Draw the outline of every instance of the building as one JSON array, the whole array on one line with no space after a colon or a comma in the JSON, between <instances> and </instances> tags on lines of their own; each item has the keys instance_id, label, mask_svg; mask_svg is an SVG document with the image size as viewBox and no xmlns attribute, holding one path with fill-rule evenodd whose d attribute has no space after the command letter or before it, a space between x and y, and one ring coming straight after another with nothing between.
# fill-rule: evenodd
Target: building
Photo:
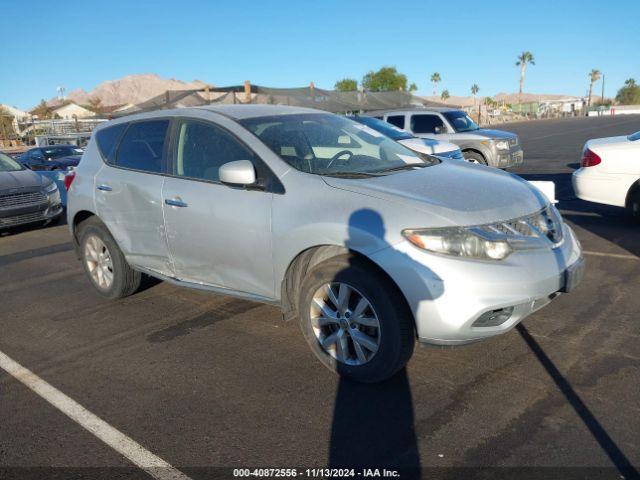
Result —
<instances>
[{"instance_id":1,"label":"building","mask_svg":"<svg viewBox=\"0 0 640 480\"><path fill-rule=\"evenodd\" d=\"M60 119L71 120L75 118L87 118L96 116L94 112L77 104L73 102L69 102L53 110L53 115L62 118Z\"/></svg>"}]
</instances>

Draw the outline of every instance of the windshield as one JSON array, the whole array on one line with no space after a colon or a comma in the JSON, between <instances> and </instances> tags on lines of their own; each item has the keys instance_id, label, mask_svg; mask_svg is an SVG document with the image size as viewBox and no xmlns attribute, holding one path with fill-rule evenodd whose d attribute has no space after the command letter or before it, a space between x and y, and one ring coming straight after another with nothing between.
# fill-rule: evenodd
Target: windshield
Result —
<instances>
[{"instance_id":1,"label":"windshield","mask_svg":"<svg viewBox=\"0 0 640 480\"><path fill-rule=\"evenodd\" d=\"M628 136L628 140L633 141L635 141L640 140L640 131L635 133L634 133Z\"/></svg>"},{"instance_id":2,"label":"windshield","mask_svg":"<svg viewBox=\"0 0 640 480\"><path fill-rule=\"evenodd\" d=\"M67 156L78 155L82 155L83 152L82 149L75 147L43 147L42 151L44 155L47 159L55 159Z\"/></svg>"},{"instance_id":3,"label":"windshield","mask_svg":"<svg viewBox=\"0 0 640 480\"><path fill-rule=\"evenodd\" d=\"M7 155L0 152L0 172L10 172L23 170L24 167L19 163Z\"/></svg>"},{"instance_id":4,"label":"windshield","mask_svg":"<svg viewBox=\"0 0 640 480\"><path fill-rule=\"evenodd\" d=\"M479 126L463 111L448 111L442 113L452 126L457 133L478 130Z\"/></svg>"},{"instance_id":5,"label":"windshield","mask_svg":"<svg viewBox=\"0 0 640 480\"><path fill-rule=\"evenodd\" d=\"M404 140L414 138L411 134L389 123L379 119L371 117L364 117L357 116L353 117L346 117L352 120L363 124L396 141Z\"/></svg>"},{"instance_id":6,"label":"windshield","mask_svg":"<svg viewBox=\"0 0 640 480\"><path fill-rule=\"evenodd\" d=\"M275 153L290 165L298 170L312 174L356 177L383 174L397 170L428 166L440 162L437 159L414 152L367 126L336 115L318 113L320 114L304 114L284 115L244 119L239 122L253 133Z\"/></svg>"}]
</instances>

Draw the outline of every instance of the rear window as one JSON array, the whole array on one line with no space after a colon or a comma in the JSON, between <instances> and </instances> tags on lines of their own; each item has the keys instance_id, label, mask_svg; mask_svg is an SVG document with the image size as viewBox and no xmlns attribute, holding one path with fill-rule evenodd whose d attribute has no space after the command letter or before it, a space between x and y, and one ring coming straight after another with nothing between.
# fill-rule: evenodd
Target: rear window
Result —
<instances>
[{"instance_id":1,"label":"rear window","mask_svg":"<svg viewBox=\"0 0 640 480\"><path fill-rule=\"evenodd\" d=\"M628 136L628 139L631 141L635 141L640 140L640 131L638 132L637 132Z\"/></svg>"},{"instance_id":2,"label":"rear window","mask_svg":"<svg viewBox=\"0 0 640 480\"><path fill-rule=\"evenodd\" d=\"M163 171L162 163L166 135L169 125L169 120L155 120L151 121L138 122L130 124L123 136L118 148L116 161L116 165L120 167L156 173Z\"/></svg>"},{"instance_id":3,"label":"rear window","mask_svg":"<svg viewBox=\"0 0 640 480\"><path fill-rule=\"evenodd\" d=\"M387 122L399 128L404 129L405 125L405 116L403 115L393 115L387 117Z\"/></svg>"},{"instance_id":4,"label":"rear window","mask_svg":"<svg viewBox=\"0 0 640 480\"><path fill-rule=\"evenodd\" d=\"M126 128L128 124L124 123L105 128L97 132L96 139L99 150L105 160L109 163L113 163L114 161L117 142Z\"/></svg>"}]
</instances>

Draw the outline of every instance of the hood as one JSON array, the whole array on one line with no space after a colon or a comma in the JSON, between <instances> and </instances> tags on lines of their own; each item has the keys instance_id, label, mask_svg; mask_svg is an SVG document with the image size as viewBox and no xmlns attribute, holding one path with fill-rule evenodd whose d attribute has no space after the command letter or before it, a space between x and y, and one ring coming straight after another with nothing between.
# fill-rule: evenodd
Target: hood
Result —
<instances>
[{"instance_id":1,"label":"hood","mask_svg":"<svg viewBox=\"0 0 640 480\"><path fill-rule=\"evenodd\" d=\"M465 226L484 224L508 220L536 212L549 204L548 199L538 190L519 177L493 168L461 162L443 162L434 166L391 174L385 176L360 179L347 179L332 177L323 177L326 183L331 187L377 198L387 202L393 202L416 210L425 215L415 227Z\"/></svg>"},{"instance_id":2,"label":"hood","mask_svg":"<svg viewBox=\"0 0 640 480\"><path fill-rule=\"evenodd\" d=\"M24 170L12 172L0 172L0 192L5 192L6 190L35 188L43 186L45 182L41 176L28 169L24 169Z\"/></svg>"},{"instance_id":3,"label":"hood","mask_svg":"<svg viewBox=\"0 0 640 480\"><path fill-rule=\"evenodd\" d=\"M469 132L461 132L465 133L483 136L488 138L497 139L510 139L518 137L513 133L500 130L487 129L481 128L481 129Z\"/></svg>"},{"instance_id":4,"label":"hood","mask_svg":"<svg viewBox=\"0 0 640 480\"><path fill-rule=\"evenodd\" d=\"M60 165L69 166L76 166L78 165L80 160L81 160L81 155L74 155L70 156L62 157L49 161L52 163L55 163Z\"/></svg>"},{"instance_id":5,"label":"hood","mask_svg":"<svg viewBox=\"0 0 640 480\"><path fill-rule=\"evenodd\" d=\"M423 138L410 138L408 139L400 140L399 143L416 152L429 154L431 155L439 153L454 151L459 149L458 146L448 142L443 142L431 139Z\"/></svg>"}]
</instances>

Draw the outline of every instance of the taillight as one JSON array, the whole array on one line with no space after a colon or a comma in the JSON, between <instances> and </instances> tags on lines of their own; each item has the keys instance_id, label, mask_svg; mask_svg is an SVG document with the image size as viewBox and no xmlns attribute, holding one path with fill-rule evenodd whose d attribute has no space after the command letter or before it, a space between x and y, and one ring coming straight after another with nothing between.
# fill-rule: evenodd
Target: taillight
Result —
<instances>
[{"instance_id":1,"label":"taillight","mask_svg":"<svg viewBox=\"0 0 640 480\"><path fill-rule=\"evenodd\" d=\"M582 167L589 167L597 165L601 163L601 158L595 153L586 147L583 152L582 162L581 163Z\"/></svg>"},{"instance_id":2,"label":"taillight","mask_svg":"<svg viewBox=\"0 0 640 480\"><path fill-rule=\"evenodd\" d=\"M65 175L64 180L65 189L68 191L76 175L75 171L70 171L72 172L69 172Z\"/></svg>"}]
</instances>

